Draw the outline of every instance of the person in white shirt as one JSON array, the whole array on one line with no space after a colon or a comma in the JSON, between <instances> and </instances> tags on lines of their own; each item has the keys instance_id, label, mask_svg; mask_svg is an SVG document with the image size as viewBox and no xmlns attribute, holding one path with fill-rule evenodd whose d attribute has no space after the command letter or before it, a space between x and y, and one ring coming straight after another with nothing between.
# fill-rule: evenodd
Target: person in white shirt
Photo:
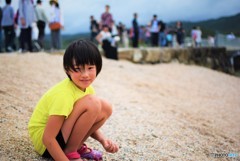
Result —
<instances>
[{"instance_id":1,"label":"person in white shirt","mask_svg":"<svg viewBox=\"0 0 240 161\"><path fill-rule=\"evenodd\" d=\"M103 45L104 41L105 39L105 41L109 41L111 44L112 38L112 36L107 25L103 25L103 28L101 32L100 30L100 32L96 37L96 39L100 45Z\"/></svg>"},{"instance_id":2,"label":"person in white shirt","mask_svg":"<svg viewBox=\"0 0 240 161\"><path fill-rule=\"evenodd\" d=\"M150 28L151 34L151 42L152 46L156 46L154 47L158 46L159 32L159 28L158 24L157 15L153 15L153 18L151 22L151 30Z\"/></svg>"},{"instance_id":3,"label":"person in white shirt","mask_svg":"<svg viewBox=\"0 0 240 161\"><path fill-rule=\"evenodd\" d=\"M57 23L59 24L59 28L55 29L50 28L51 32L51 36L52 50L57 50L61 49L61 32L60 32L64 25L63 24L63 19L59 5L58 0L50 0L51 10L49 22L50 26L53 23Z\"/></svg>"},{"instance_id":4,"label":"person in white shirt","mask_svg":"<svg viewBox=\"0 0 240 161\"><path fill-rule=\"evenodd\" d=\"M109 28L107 25L103 25L102 31L96 36L96 39L98 42L102 47L104 51L106 58L115 59L117 60L118 58L117 52L117 48L114 43L115 41L113 37L112 39L112 34L110 33Z\"/></svg>"},{"instance_id":5,"label":"person in white shirt","mask_svg":"<svg viewBox=\"0 0 240 161\"><path fill-rule=\"evenodd\" d=\"M46 24L48 21L46 14L42 6L42 0L37 0L37 4L35 8L36 15L37 21L37 26L39 31L38 36L38 42L41 48L43 49L44 48L44 44L45 28Z\"/></svg>"},{"instance_id":6,"label":"person in white shirt","mask_svg":"<svg viewBox=\"0 0 240 161\"><path fill-rule=\"evenodd\" d=\"M197 27L196 34L196 45L197 47L201 47L202 39L202 32L200 28L201 27Z\"/></svg>"}]
</instances>

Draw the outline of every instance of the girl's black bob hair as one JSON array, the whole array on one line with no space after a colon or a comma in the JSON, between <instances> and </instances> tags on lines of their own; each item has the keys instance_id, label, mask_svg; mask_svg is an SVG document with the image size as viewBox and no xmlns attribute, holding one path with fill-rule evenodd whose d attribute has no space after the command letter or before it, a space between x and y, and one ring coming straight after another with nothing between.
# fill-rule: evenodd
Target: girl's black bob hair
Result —
<instances>
[{"instance_id":1,"label":"girl's black bob hair","mask_svg":"<svg viewBox=\"0 0 240 161\"><path fill-rule=\"evenodd\" d=\"M88 40L78 40L76 41L75 41L68 46L64 54L63 59L63 64L65 71L69 78L71 79L69 75L68 75L68 71L76 71L74 67L75 66L94 65L96 66L96 74L97 76L100 72L102 67L102 57L98 49L95 44Z\"/></svg>"}]
</instances>

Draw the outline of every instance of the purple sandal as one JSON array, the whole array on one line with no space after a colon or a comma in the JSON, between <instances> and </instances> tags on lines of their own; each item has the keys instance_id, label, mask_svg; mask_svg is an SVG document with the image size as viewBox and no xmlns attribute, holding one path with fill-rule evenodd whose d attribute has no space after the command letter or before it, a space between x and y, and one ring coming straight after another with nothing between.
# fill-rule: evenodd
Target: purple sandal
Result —
<instances>
[{"instance_id":1,"label":"purple sandal","mask_svg":"<svg viewBox=\"0 0 240 161\"><path fill-rule=\"evenodd\" d=\"M99 161L102 160L102 152L95 150L94 150L90 148L88 148L86 144L81 145L83 146L78 150L78 152L81 156L81 158L95 160L95 161ZM88 151L90 152L87 152Z\"/></svg>"}]
</instances>

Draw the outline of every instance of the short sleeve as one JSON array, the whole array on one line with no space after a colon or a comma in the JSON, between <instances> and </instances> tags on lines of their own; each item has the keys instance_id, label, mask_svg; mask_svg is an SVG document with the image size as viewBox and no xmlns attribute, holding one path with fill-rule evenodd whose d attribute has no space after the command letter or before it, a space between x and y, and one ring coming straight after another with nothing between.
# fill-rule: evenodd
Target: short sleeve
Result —
<instances>
[{"instance_id":1,"label":"short sleeve","mask_svg":"<svg viewBox=\"0 0 240 161\"><path fill-rule=\"evenodd\" d=\"M88 94L95 94L95 91L93 87L91 86L89 86L88 90Z\"/></svg>"},{"instance_id":2,"label":"short sleeve","mask_svg":"<svg viewBox=\"0 0 240 161\"><path fill-rule=\"evenodd\" d=\"M71 112L73 108L74 102L74 97L68 94L66 94L63 92L57 94L53 97L52 98L49 103L49 115L60 115L68 117Z\"/></svg>"}]
</instances>

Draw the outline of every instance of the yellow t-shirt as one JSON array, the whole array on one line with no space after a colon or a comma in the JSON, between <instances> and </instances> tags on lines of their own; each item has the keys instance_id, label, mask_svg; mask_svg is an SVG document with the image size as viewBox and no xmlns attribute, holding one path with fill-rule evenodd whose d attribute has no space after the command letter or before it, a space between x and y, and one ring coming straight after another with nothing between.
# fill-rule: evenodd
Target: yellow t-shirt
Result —
<instances>
[{"instance_id":1,"label":"yellow t-shirt","mask_svg":"<svg viewBox=\"0 0 240 161\"><path fill-rule=\"evenodd\" d=\"M32 140L35 150L41 155L45 152L46 148L43 144L42 139L45 127L47 122L50 115L59 115L64 116L67 118L70 114L73 108L74 103L79 99L89 94L94 94L95 92L92 86L89 86L84 92L77 87L69 78L67 78L62 81L53 87L48 91L44 94L36 106L34 111L30 119L28 127L29 132L31 140Z\"/></svg>"}]
</instances>

